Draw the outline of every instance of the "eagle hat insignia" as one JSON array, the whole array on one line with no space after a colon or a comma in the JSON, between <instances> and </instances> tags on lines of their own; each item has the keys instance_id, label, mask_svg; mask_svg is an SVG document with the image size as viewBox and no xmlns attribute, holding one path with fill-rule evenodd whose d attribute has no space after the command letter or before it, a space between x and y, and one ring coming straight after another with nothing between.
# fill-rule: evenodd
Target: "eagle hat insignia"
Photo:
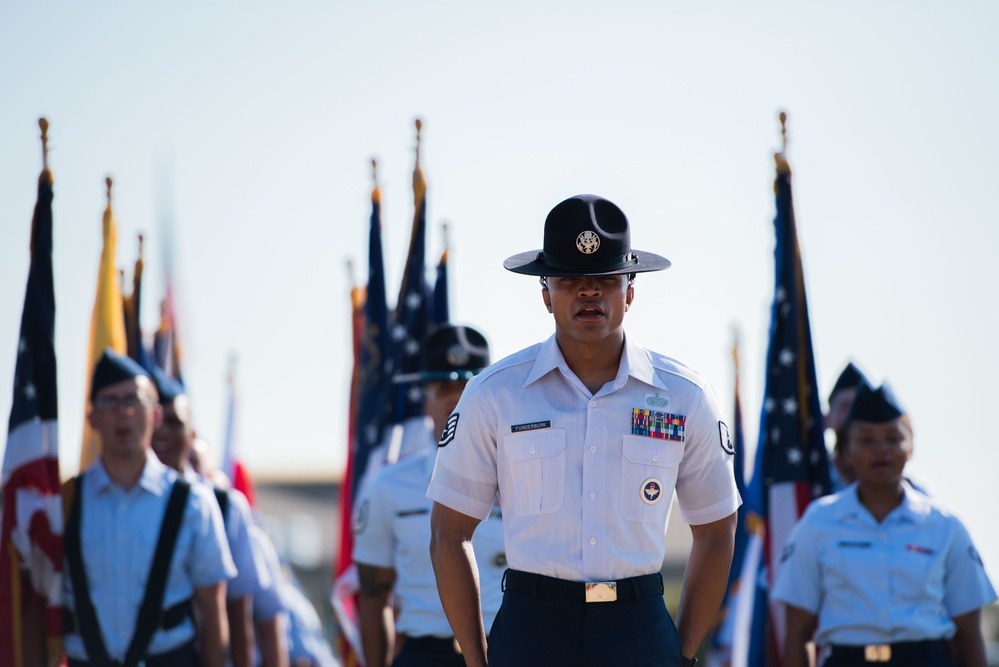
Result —
<instances>
[{"instance_id":1,"label":"eagle hat insignia","mask_svg":"<svg viewBox=\"0 0 999 667\"><path fill-rule=\"evenodd\" d=\"M578 250L584 254L593 254L600 248L600 239L598 235L590 229L586 231L582 232L577 236L576 243Z\"/></svg>"},{"instance_id":2,"label":"eagle hat insignia","mask_svg":"<svg viewBox=\"0 0 999 667\"><path fill-rule=\"evenodd\" d=\"M641 496L642 500L645 504L652 505L657 503L661 500L663 495L662 484L660 480L656 478L649 478L643 482L641 490Z\"/></svg>"}]
</instances>

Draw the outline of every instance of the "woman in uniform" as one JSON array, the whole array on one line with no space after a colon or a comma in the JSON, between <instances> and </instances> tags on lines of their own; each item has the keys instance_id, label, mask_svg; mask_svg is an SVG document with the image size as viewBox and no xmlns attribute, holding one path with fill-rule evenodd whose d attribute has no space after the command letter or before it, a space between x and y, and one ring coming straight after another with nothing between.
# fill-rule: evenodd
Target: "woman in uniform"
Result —
<instances>
[{"instance_id":1,"label":"woman in uniform","mask_svg":"<svg viewBox=\"0 0 999 667\"><path fill-rule=\"evenodd\" d=\"M805 667L810 664L806 646L813 638L818 647L819 664L829 667L869 665L919 667L987 667L981 627L981 608L997 598L965 526L933 499L913 489L902 476L913 451L912 423L886 383L876 390L862 382L852 403L845 428L845 455L858 480L840 493L815 500L793 531L784 550L773 596L787 605L784 667Z\"/></svg>"}]
</instances>

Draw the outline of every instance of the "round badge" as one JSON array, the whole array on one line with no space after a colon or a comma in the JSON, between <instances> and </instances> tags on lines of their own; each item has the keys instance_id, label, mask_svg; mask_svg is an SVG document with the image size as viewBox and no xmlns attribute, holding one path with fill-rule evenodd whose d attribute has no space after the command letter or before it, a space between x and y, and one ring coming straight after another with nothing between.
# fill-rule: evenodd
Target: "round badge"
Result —
<instances>
[{"instance_id":1,"label":"round badge","mask_svg":"<svg viewBox=\"0 0 999 667\"><path fill-rule=\"evenodd\" d=\"M584 254L592 254L596 252L600 245L600 237L590 229L579 234L576 241L577 248Z\"/></svg>"},{"instance_id":2,"label":"round badge","mask_svg":"<svg viewBox=\"0 0 999 667\"><path fill-rule=\"evenodd\" d=\"M355 515L352 525L353 532L358 535L364 532L368 522L370 507L369 499L364 499L360 505Z\"/></svg>"},{"instance_id":3,"label":"round badge","mask_svg":"<svg viewBox=\"0 0 999 667\"><path fill-rule=\"evenodd\" d=\"M641 490L641 498L644 503L650 505L655 504L661 500L662 496L662 486L660 480L653 478L649 478L643 482Z\"/></svg>"},{"instance_id":4,"label":"round badge","mask_svg":"<svg viewBox=\"0 0 999 667\"><path fill-rule=\"evenodd\" d=\"M469 361L471 356L469 350L460 344L456 343L448 348L446 352L446 360L451 366L458 367L466 365Z\"/></svg>"},{"instance_id":5,"label":"round badge","mask_svg":"<svg viewBox=\"0 0 999 667\"><path fill-rule=\"evenodd\" d=\"M492 562L493 566L499 569L503 569L507 567L507 560L505 552L501 552L494 555Z\"/></svg>"}]
</instances>

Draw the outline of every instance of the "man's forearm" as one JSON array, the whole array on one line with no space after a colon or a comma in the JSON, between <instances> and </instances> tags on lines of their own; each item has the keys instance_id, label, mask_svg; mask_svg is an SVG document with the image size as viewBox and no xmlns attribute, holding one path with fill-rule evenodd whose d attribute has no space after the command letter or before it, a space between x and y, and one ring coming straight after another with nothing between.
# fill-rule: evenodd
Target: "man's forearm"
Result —
<instances>
[{"instance_id":1,"label":"man's forearm","mask_svg":"<svg viewBox=\"0 0 999 667\"><path fill-rule=\"evenodd\" d=\"M391 662L391 651L394 644L394 622L392 608L388 603L389 597L388 593L366 598L362 590L359 600L359 611L362 646L366 667L384 667Z\"/></svg>"},{"instance_id":2,"label":"man's forearm","mask_svg":"<svg viewBox=\"0 0 999 667\"><path fill-rule=\"evenodd\" d=\"M676 623L684 656L691 657L695 654L712 623L724 597L734 549L735 514L725 519L701 526L691 526L693 543L686 567Z\"/></svg>"},{"instance_id":3,"label":"man's forearm","mask_svg":"<svg viewBox=\"0 0 999 667\"><path fill-rule=\"evenodd\" d=\"M233 667L253 667L253 649L255 641L252 623L252 597L247 595L236 599L227 601L226 605L228 620L230 639L231 659Z\"/></svg>"},{"instance_id":4,"label":"man's forearm","mask_svg":"<svg viewBox=\"0 0 999 667\"><path fill-rule=\"evenodd\" d=\"M467 667L483 667L487 665L485 632L482 616L478 572L471 540L471 536L478 522L436 503L432 515L432 534L430 552L440 598L446 615L461 648Z\"/></svg>"},{"instance_id":5,"label":"man's forearm","mask_svg":"<svg viewBox=\"0 0 999 667\"><path fill-rule=\"evenodd\" d=\"M195 602L198 622L197 627L200 660L202 667L224 667L229 638L228 625L225 609L225 583L195 589Z\"/></svg>"}]
</instances>

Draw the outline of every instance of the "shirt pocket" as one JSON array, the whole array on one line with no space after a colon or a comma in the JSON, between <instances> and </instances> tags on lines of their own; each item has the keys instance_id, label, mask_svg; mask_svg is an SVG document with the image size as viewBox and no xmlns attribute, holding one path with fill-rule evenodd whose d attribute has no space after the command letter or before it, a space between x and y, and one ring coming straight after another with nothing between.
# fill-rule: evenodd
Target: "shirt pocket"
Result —
<instances>
[{"instance_id":1,"label":"shirt pocket","mask_svg":"<svg viewBox=\"0 0 999 667\"><path fill-rule=\"evenodd\" d=\"M621 495L621 514L627 520L665 523L684 449L683 443L636 435L624 434L622 446Z\"/></svg>"},{"instance_id":2,"label":"shirt pocket","mask_svg":"<svg viewBox=\"0 0 999 667\"><path fill-rule=\"evenodd\" d=\"M513 510L518 515L533 515L551 513L561 508L564 502L566 470L566 434L564 429L545 429L531 432L503 436L503 449L509 464L510 479L513 485L514 497Z\"/></svg>"}]
</instances>

